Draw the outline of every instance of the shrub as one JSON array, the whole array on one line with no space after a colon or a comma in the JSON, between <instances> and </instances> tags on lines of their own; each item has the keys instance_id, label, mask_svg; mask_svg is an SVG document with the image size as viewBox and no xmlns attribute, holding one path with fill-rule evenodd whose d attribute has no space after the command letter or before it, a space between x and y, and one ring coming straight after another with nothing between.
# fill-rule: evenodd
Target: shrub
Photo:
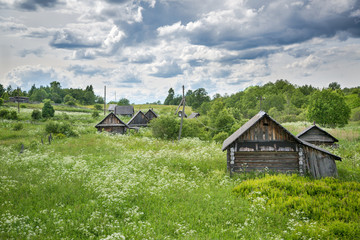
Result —
<instances>
[{"instance_id":1,"label":"shrub","mask_svg":"<svg viewBox=\"0 0 360 240\"><path fill-rule=\"evenodd\" d=\"M21 123L17 123L13 126L13 130L16 131L18 131L22 129L23 129L23 124Z\"/></svg>"},{"instance_id":2,"label":"shrub","mask_svg":"<svg viewBox=\"0 0 360 240\"><path fill-rule=\"evenodd\" d=\"M94 118L98 118L100 116L99 112L95 111L92 113L92 117Z\"/></svg>"},{"instance_id":3,"label":"shrub","mask_svg":"<svg viewBox=\"0 0 360 240\"><path fill-rule=\"evenodd\" d=\"M51 101L46 101L44 104L43 108L42 109L42 117L47 118L54 117L54 115L55 111L50 102Z\"/></svg>"},{"instance_id":4,"label":"shrub","mask_svg":"<svg viewBox=\"0 0 360 240\"><path fill-rule=\"evenodd\" d=\"M32 112L31 116L33 120L38 120L42 118L42 114L40 110L36 109L35 108Z\"/></svg>"},{"instance_id":5,"label":"shrub","mask_svg":"<svg viewBox=\"0 0 360 240\"><path fill-rule=\"evenodd\" d=\"M73 101L69 101L65 103L67 104L66 105L72 106L76 106L76 103Z\"/></svg>"},{"instance_id":6,"label":"shrub","mask_svg":"<svg viewBox=\"0 0 360 240\"><path fill-rule=\"evenodd\" d=\"M102 105L97 104L95 105L94 106L95 110L97 110L101 111L103 109Z\"/></svg>"},{"instance_id":7,"label":"shrub","mask_svg":"<svg viewBox=\"0 0 360 240\"><path fill-rule=\"evenodd\" d=\"M6 109L1 109L0 112L0 118L7 119L8 115L9 115L9 111Z\"/></svg>"},{"instance_id":8,"label":"shrub","mask_svg":"<svg viewBox=\"0 0 360 240\"><path fill-rule=\"evenodd\" d=\"M13 120L17 120L18 118L17 112L13 110L11 111L10 112L7 118Z\"/></svg>"},{"instance_id":9,"label":"shrub","mask_svg":"<svg viewBox=\"0 0 360 240\"><path fill-rule=\"evenodd\" d=\"M68 123L62 123L52 122L53 121L46 123L45 130L48 133L56 134L54 135L62 134L68 137L77 137L78 135L72 128L72 126Z\"/></svg>"},{"instance_id":10,"label":"shrub","mask_svg":"<svg viewBox=\"0 0 360 240\"><path fill-rule=\"evenodd\" d=\"M0 106L2 106L4 102L4 99L2 98L0 98Z\"/></svg>"},{"instance_id":11,"label":"shrub","mask_svg":"<svg viewBox=\"0 0 360 240\"><path fill-rule=\"evenodd\" d=\"M216 134L213 138L213 140L220 143L225 142L223 141L229 137L229 134L225 132L220 132Z\"/></svg>"},{"instance_id":12,"label":"shrub","mask_svg":"<svg viewBox=\"0 0 360 240\"><path fill-rule=\"evenodd\" d=\"M26 108L28 107L24 104L22 104L21 103L20 108Z\"/></svg>"},{"instance_id":13,"label":"shrub","mask_svg":"<svg viewBox=\"0 0 360 240\"><path fill-rule=\"evenodd\" d=\"M178 136L179 130L179 126L180 124L178 120L175 116L162 116L160 117L152 120L150 124L150 127L152 131L154 137L166 139L176 139Z\"/></svg>"}]
</instances>

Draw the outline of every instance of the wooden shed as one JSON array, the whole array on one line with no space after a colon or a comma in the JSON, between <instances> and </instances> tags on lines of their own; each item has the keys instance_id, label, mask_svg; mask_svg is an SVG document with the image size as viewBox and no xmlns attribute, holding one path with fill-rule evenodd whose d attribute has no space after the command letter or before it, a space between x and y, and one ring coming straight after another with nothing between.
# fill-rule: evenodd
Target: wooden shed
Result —
<instances>
[{"instance_id":1,"label":"wooden shed","mask_svg":"<svg viewBox=\"0 0 360 240\"><path fill-rule=\"evenodd\" d=\"M124 134L129 127L129 126L120 119L112 112L111 112L99 123L95 126L97 128L99 132L105 131L109 132L116 133Z\"/></svg>"},{"instance_id":2,"label":"wooden shed","mask_svg":"<svg viewBox=\"0 0 360 240\"><path fill-rule=\"evenodd\" d=\"M298 138L307 142L317 145L332 145L336 142L338 142L338 140L330 134L316 125L315 124L307 128L297 135Z\"/></svg>"},{"instance_id":3,"label":"wooden shed","mask_svg":"<svg viewBox=\"0 0 360 240\"><path fill-rule=\"evenodd\" d=\"M153 118L157 118L158 117L156 113L151 109L149 109L145 114L145 115L149 120L150 122Z\"/></svg>"},{"instance_id":4,"label":"wooden shed","mask_svg":"<svg viewBox=\"0 0 360 240\"><path fill-rule=\"evenodd\" d=\"M115 114L118 115L123 116L127 116L132 117L134 113L134 107L130 105L126 105L128 106L116 106L115 109Z\"/></svg>"},{"instance_id":5,"label":"wooden shed","mask_svg":"<svg viewBox=\"0 0 360 240\"><path fill-rule=\"evenodd\" d=\"M292 134L286 129L278 123L265 112L261 111L247 122L228 138L224 141L222 151L227 150L227 166L230 173L235 172L258 170L263 170L266 168L273 171L292 172L308 173L317 178L331 176L337 176L336 160L341 160L341 158L325 150L298 138Z\"/></svg>"},{"instance_id":6,"label":"wooden shed","mask_svg":"<svg viewBox=\"0 0 360 240\"><path fill-rule=\"evenodd\" d=\"M130 127L146 127L148 125L149 121L149 120L142 111L138 111L129 121L127 124Z\"/></svg>"},{"instance_id":7,"label":"wooden shed","mask_svg":"<svg viewBox=\"0 0 360 240\"><path fill-rule=\"evenodd\" d=\"M111 112L115 112L115 107L118 105L114 104L110 104L108 108L108 111Z\"/></svg>"}]
</instances>

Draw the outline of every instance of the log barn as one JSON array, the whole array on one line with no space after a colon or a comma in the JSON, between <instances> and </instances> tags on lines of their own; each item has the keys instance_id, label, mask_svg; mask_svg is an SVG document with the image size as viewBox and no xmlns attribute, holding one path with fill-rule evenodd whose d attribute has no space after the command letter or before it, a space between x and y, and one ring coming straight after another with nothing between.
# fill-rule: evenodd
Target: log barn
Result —
<instances>
[{"instance_id":1,"label":"log barn","mask_svg":"<svg viewBox=\"0 0 360 240\"><path fill-rule=\"evenodd\" d=\"M156 113L151 109L149 109L145 114L145 115L149 120L150 122L153 118L157 118L158 117Z\"/></svg>"},{"instance_id":2,"label":"log barn","mask_svg":"<svg viewBox=\"0 0 360 240\"><path fill-rule=\"evenodd\" d=\"M301 139L312 144L319 145L332 145L336 143L334 142L338 142L338 140L330 134L316 125L315 124L307 128L297 135L297 137Z\"/></svg>"},{"instance_id":3,"label":"log barn","mask_svg":"<svg viewBox=\"0 0 360 240\"><path fill-rule=\"evenodd\" d=\"M115 114L118 115L123 116L127 116L132 117L134 113L134 107L132 105L128 105L126 106L116 106L115 109Z\"/></svg>"},{"instance_id":4,"label":"log barn","mask_svg":"<svg viewBox=\"0 0 360 240\"><path fill-rule=\"evenodd\" d=\"M149 120L142 111L138 111L129 121L127 124L130 127L146 127L149 122Z\"/></svg>"},{"instance_id":5,"label":"log barn","mask_svg":"<svg viewBox=\"0 0 360 240\"><path fill-rule=\"evenodd\" d=\"M120 119L112 112L111 112L99 123L95 126L97 128L99 132L105 131L113 133L117 133L124 134L129 127L127 124L126 124Z\"/></svg>"},{"instance_id":6,"label":"log barn","mask_svg":"<svg viewBox=\"0 0 360 240\"><path fill-rule=\"evenodd\" d=\"M298 138L292 134L286 129L278 123L265 112L261 111L247 122L228 138L223 142L222 151L227 150L227 166L230 173L235 172L269 169L271 171L308 173L317 178L332 176L337 176L336 160L341 160L341 158L325 150Z\"/></svg>"}]
</instances>

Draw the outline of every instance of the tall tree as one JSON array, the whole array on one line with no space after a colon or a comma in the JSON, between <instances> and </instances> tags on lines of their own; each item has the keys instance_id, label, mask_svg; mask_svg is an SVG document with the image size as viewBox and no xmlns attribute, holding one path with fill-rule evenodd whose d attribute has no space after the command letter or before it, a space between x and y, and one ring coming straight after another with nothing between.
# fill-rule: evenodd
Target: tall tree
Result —
<instances>
[{"instance_id":1,"label":"tall tree","mask_svg":"<svg viewBox=\"0 0 360 240\"><path fill-rule=\"evenodd\" d=\"M130 105L130 101L129 100L125 98L122 98L118 101L117 105L121 106L125 106Z\"/></svg>"},{"instance_id":2,"label":"tall tree","mask_svg":"<svg viewBox=\"0 0 360 240\"><path fill-rule=\"evenodd\" d=\"M165 100L164 103L164 105L170 105L174 98L175 93L173 89L174 88L170 88L168 91L168 95Z\"/></svg>"}]
</instances>

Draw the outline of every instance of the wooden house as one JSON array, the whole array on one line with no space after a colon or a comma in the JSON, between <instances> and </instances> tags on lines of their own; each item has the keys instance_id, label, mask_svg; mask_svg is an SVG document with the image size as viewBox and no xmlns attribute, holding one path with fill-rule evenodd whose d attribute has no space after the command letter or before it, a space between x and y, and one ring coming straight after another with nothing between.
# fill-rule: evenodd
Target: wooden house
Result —
<instances>
[{"instance_id":1,"label":"wooden house","mask_svg":"<svg viewBox=\"0 0 360 240\"><path fill-rule=\"evenodd\" d=\"M227 150L227 165L230 173L235 172L258 170L263 170L266 168L273 171L292 172L308 173L317 178L329 176L337 176L336 160L341 160L341 158L325 150L298 138L292 134L286 129L278 123L265 112L261 111L247 122L228 138L223 142L222 151Z\"/></svg>"},{"instance_id":2,"label":"wooden house","mask_svg":"<svg viewBox=\"0 0 360 240\"><path fill-rule=\"evenodd\" d=\"M124 134L129 127L129 126L120 119L112 112L111 112L99 123L95 126L97 128L99 132L105 131L109 132L116 133Z\"/></svg>"},{"instance_id":3,"label":"wooden house","mask_svg":"<svg viewBox=\"0 0 360 240\"><path fill-rule=\"evenodd\" d=\"M29 103L29 98L27 97L18 96L14 97L10 97L9 100L11 102L25 103Z\"/></svg>"},{"instance_id":4,"label":"wooden house","mask_svg":"<svg viewBox=\"0 0 360 240\"><path fill-rule=\"evenodd\" d=\"M198 113L192 112L194 113L192 113L186 118L191 119L196 118L200 116L200 114Z\"/></svg>"},{"instance_id":5,"label":"wooden house","mask_svg":"<svg viewBox=\"0 0 360 240\"><path fill-rule=\"evenodd\" d=\"M110 104L108 108L108 111L111 112L115 112L115 107L118 105L114 104Z\"/></svg>"},{"instance_id":6,"label":"wooden house","mask_svg":"<svg viewBox=\"0 0 360 240\"><path fill-rule=\"evenodd\" d=\"M330 134L316 125L315 124L307 128L297 135L298 138L307 142L317 145L332 145L336 142L338 142L338 140Z\"/></svg>"},{"instance_id":7,"label":"wooden house","mask_svg":"<svg viewBox=\"0 0 360 240\"><path fill-rule=\"evenodd\" d=\"M134 107L130 105L126 105L128 106L116 106L115 109L115 115L126 116L132 117L134 113Z\"/></svg>"},{"instance_id":8,"label":"wooden house","mask_svg":"<svg viewBox=\"0 0 360 240\"><path fill-rule=\"evenodd\" d=\"M138 111L129 121L127 124L128 126L132 128L133 127L146 127L148 125L149 121L149 120L146 116L142 111Z\"/></svg>"},{"instance_id":9,"label":"wooden house","mask_svg":"<svg viewBox=\"0 0 360 240\"><path fill-rule=\"evenodd\" d=\"M153 118L157 118L158 117L156 113L151 109L149 109L145 114L145 115L149 120L150 122Z\"/></svg>"}]
</instances>

